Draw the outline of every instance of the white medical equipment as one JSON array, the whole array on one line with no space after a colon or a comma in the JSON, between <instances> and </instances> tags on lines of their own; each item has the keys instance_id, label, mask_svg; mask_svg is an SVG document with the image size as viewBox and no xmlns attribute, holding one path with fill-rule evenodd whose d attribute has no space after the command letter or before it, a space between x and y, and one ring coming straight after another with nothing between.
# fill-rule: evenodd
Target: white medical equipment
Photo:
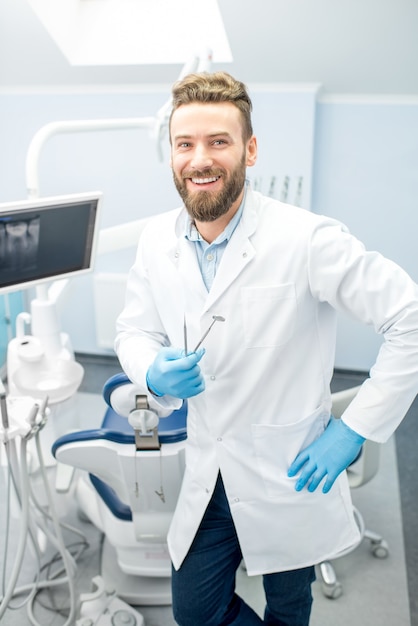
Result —
<instances>
[{"instance_id":1,"label":"white medical equipment","mask_svg":"<svg viewBox=\"0 0 418 626\"><path fill-rule=\"evenodd\" d=\"M47 282L82 274L92 270L96 251L101 201L101 192L92 192L0 204L0 293L36 287L36 297L30 303L30 313L19 313L16 322L16 338L11 340L8 346L7 365L9 393L13 396L26 395L38 398L48 397L49 404L61 402L71 397L80 385L83 375L83 367L75 361L68 336L61 332L57 314L54 292L59 294L59 283L55 282L52 290L47 290ZM25 330L30 324L31 332Z\"/></svg>"},{"instance_id":2,"label":"white medical equipment","mask_svg":"<svg viewBox=\"0 0 418 626\"><path fill-rule=\"evenodd\" d=\"M0 294L35 287L37 297L32 300L30 313L19 313L17 320L17 336L9 342L7 359L8 375L8 395L1 382L0 393L2 420L0 427L0 439L7 458L8 488L9 497L3 509L8 529L13 507L19 511L19 537L11 575L5 578L6 568L2 568L5 594L0 600L0 620L15 595L25 595L29 619L32 624L38 624L34 616L32 604L38 592L42 588L65 584L69 587L70 608L67 624L73 624L76 616L75 571L75 560L65 546L48 479L41 444L40 432L44 433L53 409L49 405L58 404L71 397L80 385L84 372L82 366L75 362L68 336L60 331L53 294L59 293L59 282L47 291L47 282L88 272L92 269L97 241L101 194L94 192L0 204ZM40 565L46 546L57 548L64 565L63 574L52 580L41 580ZM22 589L16 586L29 541L37 563L36 581ZM11 484L14 488L14 501L12 495ZM28 324L32 332L25 331Z\"/></svg>"},{"instance_id":3,"label":"white medical equipment","mask_svg":"<svg viewBox=\"0 0 418 626\"><path fill-rule=\"evenodd\" d=\"M64 626L69 626L74 623L76 608L75 586L74 582L75 560L66 548L62 536L61 527L53 503L52 496L44 466L39 436L46 422L48 413L46 400L40 401L27 397L7 397L2 383L0 383L0 402L2 418L0 429L0 440L4 447L8 463L8 486L3 511L10 516L11 504L11 483L20 508L18 531L19 535L12 570L6 581L4 577L6 570L3 565L3 583L5 591L0 600L0 622L13 597L25 595L30 624L41 626L34 617L32 604L37 594L42 588L64 584L68 585L70 606L68 619ZM45 541L56 547L62 559L63 568L55 580L42 580L39 571L33 584L16 587L24 558L27 551L26 546L29 542L39 563L42 551L42 545ZM44 508L35 495L31 484L29 462L35 458L28 455L28 441L35 440L37 457L48 507ZM6 535L7 544L10 538L10 531Z\"/></svg>"},{"instance_id":4,"label":"white medical equipment","mask_svg":"<svg viewBox=\"0 0 418 626\"><path fill-rule=\"evenodd\" d=\"M109 379L102 391L108 407L100 429L73 432L59 438L52 448L57 461L83 470L77 481L76 495L81 509L105 535L102 556L102 576L106 584L115 589L119 597L133 605L163 605L171 603L171 565L166 542L167 533L178 497L184 470L184 457L187 405L161 419L149 409L147 399L123 373Z\"/></svg>"},{"instance_id":5,"label":"white medical equipment","mask_svg":"<svg viewBox=\"0 0 418 626\"><path fill-rule=\"evenodd\" d=\"M0 622L15 597L14 608L20 602L19 609L26 604L29 622L35 626L42 626L35 616L33 605L38 593L44 589L50 590L64 586L68 587L69 613L63 626L92 626L144 626L143 616L117 597L115 590L106 585L100 577L95 577L92 581L96 588L90 593L81 594L79 608L76 590L76 560L89 545L80 530L61 522L58 517L43 458L40 442L40 434L47 421L49 411L45 399L41 403L28 397L9 397L0 381L0 402L1 414L0 441L4 446L8 461L9 481L3 512L10 516L11 504L11 481L19 507L19 522L15 531L10 533L11 523L7 523L6 538L7 543L18 534L15 558L9 576L5 580L6 556L3 563L3 582L4 596L0 597ZM39 568L32 583L17 585L24 558L28 554L28 544L33 549L29 551L35 558ZM42 481L43 492L39 488L39 484L33 485L33 468L35 456L28 451L28 444L33 438L36 444L36 456ZM79 547L71 551L65 545L62 533L63 528L75 534ZM41 568L41 558L44 554L46 545L58 551ZM81 618L75 622L77 613Z\"/></svg>"},{"instance_id":6,"label":"white medical equipment","mask_svg":"<svg viewBox=\"0 0 418 626\"><path fill-rule=\"evenodd\" d=\"M89 593L81 594L80 599L81 603L80 610L80 617L75 626L145 626L145 624L143 616L116 596L115 590L108 588L105 584L103 578L99 576L95 576L92 580L94 587L93 591Z\"/></svg>"}]
</instances>

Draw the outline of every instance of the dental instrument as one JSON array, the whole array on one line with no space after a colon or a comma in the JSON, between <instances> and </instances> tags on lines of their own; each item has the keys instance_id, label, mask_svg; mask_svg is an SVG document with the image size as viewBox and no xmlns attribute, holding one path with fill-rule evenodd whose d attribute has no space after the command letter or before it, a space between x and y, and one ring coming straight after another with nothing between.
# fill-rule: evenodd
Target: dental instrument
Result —
<instances>
[{"instance_id":1,"label":"dental instrument","mask_svg":"<svg viewBox=\"0 0 418 626\"><path fill-rule=\"evenodd\" d=\"M7 406L6 397L6 392L3 383L0 378L0 404L2 423L4 432L8 432L7 431L9 427L9 422Z\"/></svg>"},{"instance_id":2,"label":"dental instrument","mask_svg":"<svg viewBox=\"0 0 418 626\"><path fill-rule=\"evenodd\" d=\"M287 202L289 191L290 180L290 176L286 175L283 180L281 194L281 198L280 198L282 202Z\"/></svg>"},{"instance_id":3,"label":"dental instrument","mask_svg":"<svg viewBox=\"0 0 418 626\"><path fill-rule=\"evenodd\" d=\"M201 338L198 343L194 349L195 353L207 336L216 321L222 322L226 321L224 317L219 315L215 315L211 317L213 320L208 328Z\"/></svg>"},{"instance_id":4,"label":"dental instrument","mask_svg":"<svg viewBox=\"0 0 418 626\"><path fill-rule=\"evenodd\" d=\"M183 327L184 341L184 346L185 356L189 355L188 354L188 350L187 333L187 329L186 316L184 315Z\"/></svg>"}]
</instances>

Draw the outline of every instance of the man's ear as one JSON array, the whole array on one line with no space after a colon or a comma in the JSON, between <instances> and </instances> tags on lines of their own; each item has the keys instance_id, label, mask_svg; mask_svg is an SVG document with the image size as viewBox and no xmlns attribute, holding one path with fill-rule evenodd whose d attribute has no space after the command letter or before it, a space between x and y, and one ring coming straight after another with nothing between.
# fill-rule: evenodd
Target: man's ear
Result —
<instances>
[{"instance_id":1,"label":"man's ear","mask_svg":"<svg viewBox=\"0 0 418 626\"><path fill-rule=\"evenodd\" d=\"M246 165L249 167L253 166L256 162L257 158L257 141L255 136L252 136L248 141L246 149L247 155L246 161Z\"/></svg>"}]
</instances>

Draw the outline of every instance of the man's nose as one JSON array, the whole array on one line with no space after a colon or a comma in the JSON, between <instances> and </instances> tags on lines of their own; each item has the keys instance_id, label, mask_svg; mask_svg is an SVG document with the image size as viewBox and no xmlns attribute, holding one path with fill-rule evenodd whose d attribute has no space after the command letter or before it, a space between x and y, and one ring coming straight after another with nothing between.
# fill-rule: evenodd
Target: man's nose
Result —
<instances>
[{"instance_id":1,"label":"man's nose","mask_svg":"<svg viewBox=\"0 0 418 626\"><path fill-rule=\"evenodd\" d=\"M197 144L194 149L191 162L191 166L196 169L203 169L212 166L213 160L211 156L210 151L207 146L201 145L202 144Z\"/></svg>"}]
</instances>

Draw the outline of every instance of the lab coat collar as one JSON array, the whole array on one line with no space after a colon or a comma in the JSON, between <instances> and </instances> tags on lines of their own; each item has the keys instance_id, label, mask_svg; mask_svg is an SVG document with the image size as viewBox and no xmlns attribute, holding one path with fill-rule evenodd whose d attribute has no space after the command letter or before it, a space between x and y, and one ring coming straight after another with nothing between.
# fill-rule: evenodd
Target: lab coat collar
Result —
<instances>
[{"instance_id":1,"label":"lab coat collar","mask_svg":"<svg viewBox=\"0 0 418 626\"><path fill-rule=\"evenodd\" d=\"M255 232L258 220L254 200L254 196L248 192L242 216L225 250L211 289L207 297L206 304L206 308L210 309L237 277L252 260L256 253L255 249L250 240L251 235Z\"/></svg>"},{"instance_id":2,"label":"lab coat collar","mask_svg":"<svg viewBox=\"0 0 418 626\"><path fill-rule=\"evenodd\" d=\"M194 248L193 243L187 240L184 235L189 218L185 207L181 210L178 216L175 229L177 238L177 244L169 253L181 276L185 291L191 293L202 301L203 313L211 308L235 279L252 260L256 253L250 239L251 235L255 232L258 221L257 209L258 201L257 195L248 187L242 216L224 252L223 257L214 280L211 290L207 292L201 275Z\"/></svg>"}]
</instances>

